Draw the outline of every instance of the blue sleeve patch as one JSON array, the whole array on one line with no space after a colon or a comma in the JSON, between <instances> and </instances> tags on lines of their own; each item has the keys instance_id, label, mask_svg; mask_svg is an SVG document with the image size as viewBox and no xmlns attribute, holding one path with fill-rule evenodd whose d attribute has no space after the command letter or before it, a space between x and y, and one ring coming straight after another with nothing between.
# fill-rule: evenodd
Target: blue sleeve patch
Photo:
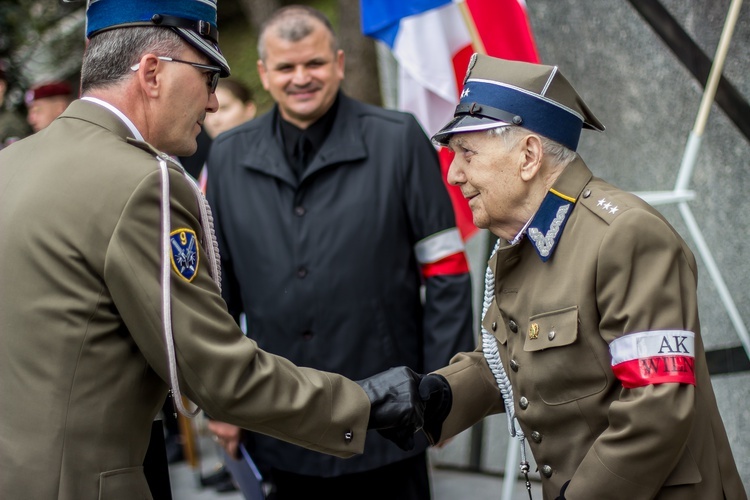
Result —
<instances>
[{"instance_id":1,"label":"blue sleeve patch","mask_svg":"<svg viewBox=\"0 0 750 500\"><path fill-rule=\"evenodd\" d=\"M197 274L199 263L199 252L195 232L190 229L182 228L174 231L170 234L171 261L174 271L187 281L191 282Z\"/></svg>"}]
</instances>

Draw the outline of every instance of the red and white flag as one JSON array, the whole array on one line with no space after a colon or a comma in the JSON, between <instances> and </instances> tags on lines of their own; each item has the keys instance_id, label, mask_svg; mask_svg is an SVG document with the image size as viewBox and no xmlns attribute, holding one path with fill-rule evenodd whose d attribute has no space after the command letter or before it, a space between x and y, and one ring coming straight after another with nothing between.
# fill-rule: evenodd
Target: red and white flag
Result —
<instances>
[{"instance_id":1,"label":"red and white flag","mask_svg":"<svg viewBox=\"0 0 750 500\"><path fill-rule=\"evenodd\" d=\"M387 44L398 63L398 109L414 114L427 134L431 136L451 119L457 103L468 63L473 52L483 52L491 56L530 62L539 62L538 55L529 24L524 0L465 0L461 2L446 0L361 0L362 32ZM448 186L456 215L457 225L465 240L476 232L477 228L473 225L471 211L457 188ZM452 158L452 153L444 148L439 152L444 180ZM483 47L473 46L471 33L474 28Z\"/></svg>"}]
</instances>

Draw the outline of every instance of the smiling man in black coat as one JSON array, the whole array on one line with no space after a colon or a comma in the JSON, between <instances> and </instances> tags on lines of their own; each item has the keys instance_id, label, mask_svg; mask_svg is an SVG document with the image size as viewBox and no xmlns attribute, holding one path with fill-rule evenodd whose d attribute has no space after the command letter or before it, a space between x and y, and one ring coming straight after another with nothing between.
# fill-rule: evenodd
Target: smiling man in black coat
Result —
<instances>
[{"instance_id":1,"label":"smiling man in black coat","mask_svg":"<svg viewBox=\"0 0 750 500\"><path fill-rule=\"evenodd\" d=\"M473 347L471 287L463 244L441 174L436 151L413 116L360 103L344 95L339 88L344 75L344 57L327 18L310 7L292 6L277 11L263 26L259 40L258 68L262 82L277 103L269 113L223 134L214 141L208 161L208 197L214 211L224 273L224 294L231 312L247 316L247 333L263 348L303 365L333 371L359 380L394 366L405 365L422 374L443 365L459 350ZM430 497L424 436L419 435L413 449L406 453L378 434L370 432L363 456L346 460L335 459L255 434L242 434L254 458L275 485L277 499L322 495L326 498L384 498L425 499ZM235 450L240 430L214 421L210 427Z\"/></svg>"}]
</instances>

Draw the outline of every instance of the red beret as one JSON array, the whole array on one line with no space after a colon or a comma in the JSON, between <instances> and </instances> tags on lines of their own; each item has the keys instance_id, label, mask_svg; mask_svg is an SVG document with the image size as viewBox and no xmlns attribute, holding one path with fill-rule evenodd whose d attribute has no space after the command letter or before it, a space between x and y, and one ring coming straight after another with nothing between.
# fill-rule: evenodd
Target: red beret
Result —
<instances>
[{"instance_id":1,"label":"red beret","mask_svg":"<svg viewBox=\"0 0 750 500\"><path fill-rule=\"evenodd\" d=\"M56 96L65 96L73 94L71 87L67 82L52 82L33 87L26 92L25 97L25 101L27 105L31 104L34 100L39 99Z\"/></svg>"}]
</instances>

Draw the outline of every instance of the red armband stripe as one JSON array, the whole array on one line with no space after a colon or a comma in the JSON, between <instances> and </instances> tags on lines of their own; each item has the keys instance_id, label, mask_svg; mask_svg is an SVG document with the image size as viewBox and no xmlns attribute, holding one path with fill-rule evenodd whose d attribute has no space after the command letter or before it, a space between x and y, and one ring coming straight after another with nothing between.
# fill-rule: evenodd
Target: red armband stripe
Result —
<instances>
[{"instance_id":1,"label":"red armband stripe","mask_svg":"<svg viewBox=\"0 0 750 500\"><path fill-rule=\"evenodd\" d=\"M665 383L679 383L696 385L694 366L695 341L693 332L680 330L660 330L628 334L614 340L610 345L613 372L625 388L633 388Z\"/></svg>"},{"instance_id":2,"label":"red armband stripe","mask_svg":"<svg viewBox=\"0 0 750 500\"><path fill-rule=\"evenodd\" d=\"M696 385L694 367L694 358L690 356L660 356L641 359L630 360L613 366L613 372L625 388L634 388L657 384L670 383L678 383Z\"/></svg>"},{"instance_id":3,"label":"red armband stripe","mask_svg":"<svg viewBox=\"0 0 750 500\"><path fill-rule=\"evenodd\" d=\"M436 262L423 264L421 267L423 277L426 278L443 275L452 275L468 273L469 271L468 263L464 252L460 252L448 256Z\"/></svg>"}]
</instances>

